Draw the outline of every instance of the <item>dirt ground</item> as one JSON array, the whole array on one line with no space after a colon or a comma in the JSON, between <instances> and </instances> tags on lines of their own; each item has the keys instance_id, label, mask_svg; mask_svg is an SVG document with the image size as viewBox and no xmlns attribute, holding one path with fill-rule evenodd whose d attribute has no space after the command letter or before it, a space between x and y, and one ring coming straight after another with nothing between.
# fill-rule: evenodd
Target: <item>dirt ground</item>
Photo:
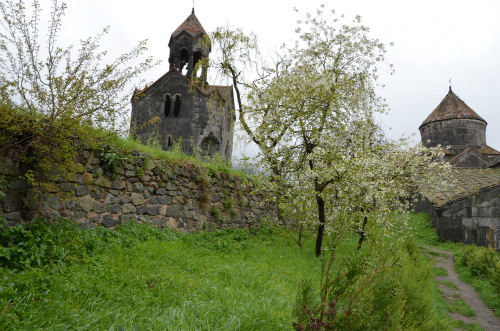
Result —
<instances>
[{"instance_id":1,"label":"dirt ground","mask_svg":"<svg viewBox=\"0 0 500 331\"><path fill-rule=\"evenodd\" d=\"M444 284L439 283L439 287L447 301L452 302L461 298L476 312L476 316L472 317L467 317L457 313L450 313L451 317L457 320L461 320L469 324L478 324L487 331L500 331L500 321L486 305L482 302L474 288L460 280L454 269L454 262L452 254L448 252L431 249L442 254L443 255L434 257L434 268L444 268L447 272L447 276L435 276L435 279L440 282L452 282L458 289L454 289Z\"/></svg>"}]
</instances>

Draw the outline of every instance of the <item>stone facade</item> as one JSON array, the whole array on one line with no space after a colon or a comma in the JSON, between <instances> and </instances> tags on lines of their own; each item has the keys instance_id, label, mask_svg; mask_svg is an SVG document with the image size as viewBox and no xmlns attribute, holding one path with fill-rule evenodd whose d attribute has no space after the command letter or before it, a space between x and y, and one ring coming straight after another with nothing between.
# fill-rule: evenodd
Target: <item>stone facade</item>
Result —
<instances>
[{"instance_id":1,"label":"stone facade","mask_svg":"<svg viewBox=\"0 0 500 331\"><path fill-rule=\"evenodd\" d=\"M478 168L461 168L455 167L451 169L448 186L435 190L415 205L415 211L420 212L425 212L431 217L434 226L438 231L441 241L449 241L486 246L490 245L500 251L500 167Z\"/></svg>"},{"instance_id":2,"label":"stone facade","mask_svg":"<svg viewBox=\"0 0 500 331\"><path fill-rule=\"evenodd\" d=\"M446 189L438 188L428 195L425 200L415 205L415 210L428 213L432 218L434 227L438 229L440 239L485 246L490 245L500 250L500 174L498 166L500 159L500 153L486 144L486 122L456 95L452 91L450 86L448 93L436 108L424 121L419 128L424 146L431 147L441 145L440 150L444 155L443 161L449 162L453 167L449 179L450 187Z\"/></svg>"},{"instance_id":3,"label":"stone facade","mask_svg":"<svg viewBox=\"0 0 500 331\"><path fill-rule=\"evenodd\" d=\"M500 159L500 153L486 144L486 130L487 122L483 119L454 93L450 87L448 93L440 103L423 122L419 128L422 144L426 147L434 147L440 145L441 150L444 154L444 160L448 161L457 167L466 167L483 168L488 166Z\"/></svg>"},{"instance_id":4,"label":"stone facade","mask_svg":"<svg viewBox=\"0 0 500 331\"><path fill-rule=\"evenodd\" d=\"M47 218L67 217L73 219L85 227L100 225L112 228L117 225L133 221L150 224L162 228L168 227L183 231L192 231L210 228L239 228L252 226L266 219L273 221L276 217L273 207L265 202L263 193L255 193L255 187L237 177L219 173L216 178L209 177L208 172L203 171L192 165L169 165L165 161L151 160L149 156L136 153L132 161L124 162L114 177L109 171L105 171L97 158L91 152L85 152L86 157L80 161L87 166L85 172L77 175L69 182L61 182L57 184L63 192L67 193L67 200L51 195L44 197L42 205L36 203L33 190L22 180L18 179L17 167L5 159L1 160L0 174L6 183L6 195L0 202L0 215L6 219L9 225L26 224L34 217L41 214Z\"/></svg>"},{"instance_id":5,"label":"stone facade","mask_svg":"<svg viewBox=\"0 0 500 331\"><path fill-rule=\"evenodd\" d=\"M433 224L438 231L440 239L443 241L461 242L467 244L474 244L480 246L491 246L500 251L500 185L484 190L478 194L453 201L428 212L433 220Z\"/></svg>"},{"instance_id":6,"label":"stone facade","mask_svg":"<svg viewBox=\"0 0 500 331\"><path fill-rule=\"evenodd\" d=\"M170 54L169 58L170 70L155 82L141 90L135 90L132 100L131 128L135 135L145 143L152 140L157 140L163 150L170 150L175 143L180 142L183 153L195 155L206 158L216 155L227 161L231 161L233 144L233 126L236 119L232 86L211 86L206 82L207 76L207 67L204 61L208 59L211 50L208 36L193 12L173 33L169 42ZM200 68L196 69L198 63Z\"/></svg>"},{"instance_id":7,"label":"stone facade","mask_svg":"<svg viewBox=\"0 0 500 331\"><path fill-rule=\"evenodd\" d=\"M439 144L444 147L450 146L451 150L459 152L470 146L473 146L479 148L486 143L486 122L472 119L451 119L451 120L431 122L421 127L420 130L422 140L422 144L427 147L431 147Z\"/></svg>"}]
</instances>

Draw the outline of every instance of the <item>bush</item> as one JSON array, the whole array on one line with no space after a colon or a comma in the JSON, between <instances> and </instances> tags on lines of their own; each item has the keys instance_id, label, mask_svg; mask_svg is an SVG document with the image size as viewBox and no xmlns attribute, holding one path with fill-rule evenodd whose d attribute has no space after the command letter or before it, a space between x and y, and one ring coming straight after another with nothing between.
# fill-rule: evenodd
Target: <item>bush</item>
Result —
<instances>
[{"instance_id":1,"label":"bush","mask_svg":"<svg viewBox=\"0 0 500 331\"><path fill-rule=\"evenodd\" d=\"M356 251L355 241L338 249L332 268L325 268L327 275L321 290L321 295L311 295L311 284L307 280L302 282L294 311L297 321L294 325L295 330L432 330L442 330L443 326L433 306L432 287L432 275L429 263L421 255L418 247L414 240L411 238L392 249L379 249L377 253L373 251ZM322 301L316 300L321 296Z\"/></svg>"},{"instance_id":2,"label":"bush","mask_svg":"<svg viewBox=\"0 0 500 331\"><path fill-rule=\"evenodd\" d=\"M6 219L0 218L0 268L8 268L22 270L31 267L42 267L46 265L63 261L69 253L82 256L82 242L78 239L77 235L74 231L75 225L71 221L65 220L61 220L53 226L49 226L47 222L42 220L35 220L30 226L17 225L19 226L8 227Z\"/></svg>"},{"instance_id":3,"label":"bush","mask_svg":"<svg viewBox=\"0 0 500 331\"><path fill-rule=\"evenodd\" d=\"M473 274L486 280L500 292L500 253L496 251L491 247L481 247L469 245L463 248L461 257L459 258L460 263L470 269Z\"/></svg>"}]
</instances>

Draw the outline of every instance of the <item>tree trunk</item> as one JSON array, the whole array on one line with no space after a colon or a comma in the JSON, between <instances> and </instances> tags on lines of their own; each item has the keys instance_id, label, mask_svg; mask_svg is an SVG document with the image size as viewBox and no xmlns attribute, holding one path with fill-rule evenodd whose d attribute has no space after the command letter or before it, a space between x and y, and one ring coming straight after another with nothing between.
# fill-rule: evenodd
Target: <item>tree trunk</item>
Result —
<instances>
[{"instance_id":1,"label":"tree trunk","mask_svg":"<svg viewBox=\"0 0 500 331\"><path fill-rule=\"evenodd\" d=\"M362 228L359 234L360 234L360 236L358 244L358 252L361 249L363 241L364 241L365 235L365 227L367 223L368 218L366 217L368 216L364 216L363 225L362 223Z\"/></svg>"},{"instance_id":2,"label":"tree trunk","mask_svg":"<svg viewBox=\"0 0 500 331\"><path fill-rule=\"evenodd\" d=\"M322 241L324 233L325 221L325 203L322 197L318 194L316 194L316 198L318 209L318 213L319 223L317 236L316 241L316 255L318 258L321 254Z\"/></svg>"}]
</instances>

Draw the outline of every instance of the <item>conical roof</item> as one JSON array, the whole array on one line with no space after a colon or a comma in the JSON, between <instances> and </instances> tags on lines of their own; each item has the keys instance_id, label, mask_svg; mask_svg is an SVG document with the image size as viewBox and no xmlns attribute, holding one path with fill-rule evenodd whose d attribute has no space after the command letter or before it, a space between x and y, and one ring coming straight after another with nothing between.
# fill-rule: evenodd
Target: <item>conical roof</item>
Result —
<instances>
[{"instance_id":1,"label":"conical roof","mask_svg":"<svg viewBox=\"0 0 500 331\"><path fill-rule=\"evenodd\" d=\"M421 127L427 124L434 122L453 119L472 119L482 121L485 123L487 122L483 119L461 100L457 95L452 92L451 85L448 93L441 102L436 108L424 121L420 126Z\"/></svg>"},{"instance_id":2,"label":"conical roof","mask_svg":"<svg viewBox=\"0 0 500 331\"><path fill-rule=\"evenodd\" d=\"M193 10L191 15L172 33L171 38L174 38L178 36L181 32L185 31L192 35L193 36L200 34L202 34L207 35L207 34L203 27L196 16L195 17L194 10Z\"/></svg>"}]
</instances>

